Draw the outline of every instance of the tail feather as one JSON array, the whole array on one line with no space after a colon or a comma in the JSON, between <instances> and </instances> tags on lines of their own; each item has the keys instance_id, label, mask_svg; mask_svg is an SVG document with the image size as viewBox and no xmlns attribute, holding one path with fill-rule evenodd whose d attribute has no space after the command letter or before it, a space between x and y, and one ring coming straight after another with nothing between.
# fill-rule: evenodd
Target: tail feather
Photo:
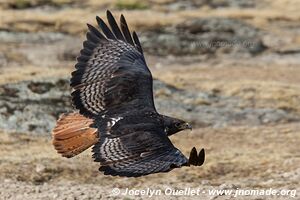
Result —
<instances>
[{"instance_id":1,"label":"tail feather","mask_svg":"<svg viewBox=\"0 0 300 200\"><path fill-rule=\"evenodd\" d=\"M95 120L87 118L83 116L78 113L71 113L69 114L63 114L58 120L55 128L54 128L52 133L53 139L52 143L59 154L60 153L63 157L67 157L69 158L79 154L93 145L98 142L98 138L97 129L90 127Z\"/></svg>"}]
</instances>

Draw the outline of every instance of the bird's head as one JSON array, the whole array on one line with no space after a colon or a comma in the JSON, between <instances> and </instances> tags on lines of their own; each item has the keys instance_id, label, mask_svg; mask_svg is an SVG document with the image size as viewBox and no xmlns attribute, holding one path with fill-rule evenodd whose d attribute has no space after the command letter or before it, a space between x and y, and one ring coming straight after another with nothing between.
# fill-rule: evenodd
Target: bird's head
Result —
<instances>
[{"instance_id":1,"label":"bird's head","mask_svg":"<svg viewBox=\"0 0 300 200\"><path fill-rule=\"evenodd\" d=\"M169 136L186 129L188 129L192 130L192 126L188 123L182 120L165 116L163 116L164 120L165 127L165 131L167 134Z\"/></svg>"}]
</instances>

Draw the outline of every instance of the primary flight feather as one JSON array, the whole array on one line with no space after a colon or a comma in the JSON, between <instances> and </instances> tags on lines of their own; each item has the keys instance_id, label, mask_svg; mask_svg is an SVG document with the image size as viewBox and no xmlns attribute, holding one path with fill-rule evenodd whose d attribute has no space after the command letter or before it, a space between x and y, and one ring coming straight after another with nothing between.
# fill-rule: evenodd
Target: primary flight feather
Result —
<instances>
[{"instance_id":1,"label":"primary flight feather","mask_svg":"<svg viewBox=\"0 0 300 200\"><path fill-rule=\"evenodd\" d=\"M107 175L114 175L132 177L140 176L160 172L166 172L178 167L191 165L200 166L204 161L204 149L197 155L197 150L192 148L189 160L172 144L168 137L184 129L191 129L190 125L182 120L159 114L155 108L153 97L153 79L145 60L140 42L135 31L131 34L125 19L121 14L120 28L109 10L107 13L108 26L101 18L95 17L102 32L88 23L87 40L83 42L83 47L77 60L76 69L72 74L71 83L72 91L72 102L78 112L71 113L62 115L52 133L53 137L53 144L56 150L65 157L72 157L92 146L93 157L96 162L100 162L100 171Z\"/></svg>"}]
</instances>

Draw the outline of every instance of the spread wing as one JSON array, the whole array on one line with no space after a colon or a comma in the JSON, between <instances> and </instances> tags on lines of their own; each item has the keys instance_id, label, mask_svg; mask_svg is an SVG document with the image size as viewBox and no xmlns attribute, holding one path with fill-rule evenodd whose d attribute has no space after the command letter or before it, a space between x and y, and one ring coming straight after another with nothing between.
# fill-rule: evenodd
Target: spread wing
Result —
<instances>
[{"instance_id":1,"label":"spread wing","mask_svg":"<svg viewBox=\"0 0 300 200\"><path fill-rule=\"evenodd\" d=\"M78 58L78 62L75 66L77 70L72 73L71 84L74 90L72 93L72 100L75 108L79 109L80 114L87 116L92 116L102 115L108 112L119 112L123 109L125 110L145 108L155 110L153 99L152 86L152 75L146 64L141 46L138 38L135 32L131 35L124 17L121 14L120 23L120 29L111 13L107 10L107 17L110 27L110 29L101 18L96 17L98 24L102 31L102 34L94 27L88 24L89 30L87 34L87 40L83 42L83 47Z\"/></svg>"},{"instance_id":2,"label":"spread wing","mask_svg":"<svg viewBox=\"0 0 300 200\"><path fill-rule=\"evenodd\" d=\"M107 129L106 132L102 132L100 137L101 139L98 143L94 145L93 149L95 161L99 162L102 166L98 169L108 175L115 175L133 177L146 175L152 173L163 172L167 172L175 168L188 165L188 160L178 149L174 147L162 128L159 128L155 122L134 122L128 123L127 119L120 119L116 125L111 129Z\"/></svg>"}]
</instances>

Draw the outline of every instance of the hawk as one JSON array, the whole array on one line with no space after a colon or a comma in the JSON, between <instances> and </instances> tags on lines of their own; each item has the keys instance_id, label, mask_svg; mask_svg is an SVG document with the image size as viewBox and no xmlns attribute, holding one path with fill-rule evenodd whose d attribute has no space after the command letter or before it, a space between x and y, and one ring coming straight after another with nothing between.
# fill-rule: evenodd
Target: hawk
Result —
<instances>
[{"instance_id":1,"label":"hawk","mask_svg":"<svg viewBox=\"0 0 300 200\"><path fill-rule=\"evenodd\" d=\"M73 90L72 95L72 103L78 111L60 116L52 133L54 146L58 153L67 158L77 155L92 146L93 157L95 161L100 163L100 170L106 175L136 177L161 172L167 172L175 168L192 165L199 166L203 164L205 155L203 148L198 154L196 148L192 148L189 159L184 156L170 141L169 136L186 129L191 129L190 125L182 120L159 114L156 110L153 97L153 81L151 73L146 63L141 45L136 32L130 32L124 16L120 16L120 27L116 22L111 12L107 10L107 18L109 26L100 18L96 17L97 22L101 31L88 23L87 40L83 42L83 48L80 52L70 83Z\"/></svg>"}]
</instances>

